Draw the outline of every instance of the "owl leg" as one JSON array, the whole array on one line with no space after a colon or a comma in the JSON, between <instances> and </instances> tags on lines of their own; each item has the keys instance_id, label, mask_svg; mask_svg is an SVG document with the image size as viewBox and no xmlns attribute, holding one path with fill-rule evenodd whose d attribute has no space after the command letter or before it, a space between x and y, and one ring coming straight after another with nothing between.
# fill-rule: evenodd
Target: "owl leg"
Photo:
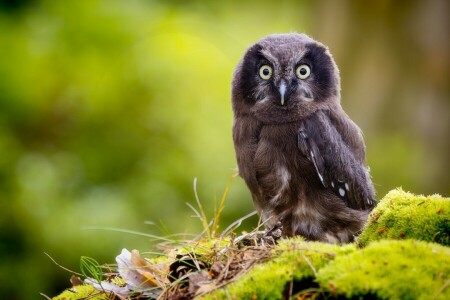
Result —
<instances>
[{"instance_id":1,"label":"owl leg","mask_svg":"<svg viewBox=\"0 0 450 300\"><path fill-rule=\"evenodd\" d=\"M265 232L261 242L263 243L272 244L277 244L278 240L281 238L283 229L283 226L281 222L278 222L270 229L267 228Z\"/></svg>"}]
</instances>

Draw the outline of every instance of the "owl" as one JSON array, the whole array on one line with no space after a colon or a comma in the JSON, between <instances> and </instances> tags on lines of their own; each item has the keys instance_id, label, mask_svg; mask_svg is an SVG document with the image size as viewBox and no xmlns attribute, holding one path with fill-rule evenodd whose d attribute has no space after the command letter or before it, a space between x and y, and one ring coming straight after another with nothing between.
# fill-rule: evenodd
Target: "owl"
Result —
<instances>
[{"instance_id":1,"label":"owl","mask_svg":"<svg viewBox=\"0 0 450 300\"><path fill-rule=\"evenodd\" d=\"M235 70L232 82L232 104L234 115L233 138L239 174L243 178L251 192L254 204L266 227L270 228L281 222L283 236L302 236L309 240L337 243L351 242L360 233L369 213L376 204L374 188L365 161L365 146L361 130L343 110L340 104L340 82L339 71L327 47L304 34L291 33L269 35L248 48Z\"/></svg>"}]
</instances>

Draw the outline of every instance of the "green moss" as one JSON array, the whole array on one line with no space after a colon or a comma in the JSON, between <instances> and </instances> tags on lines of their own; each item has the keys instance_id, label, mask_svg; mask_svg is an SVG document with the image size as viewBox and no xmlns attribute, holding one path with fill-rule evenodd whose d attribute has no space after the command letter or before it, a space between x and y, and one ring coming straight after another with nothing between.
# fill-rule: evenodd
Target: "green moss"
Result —
<instances>
[{"instance_id":1,"label":"green moss","mask_svg":"<svg viewBox=\"0 0 450 300\"><path fill-rule=\"evenodd\" d=\"M226 238L221 238L223 239L219 239L203 240L194 242L183 246L179 251L179 253L183 254L187 253L191 253L195 252L198 255L206 256L210 256L214 254L216 251L220 251L221 250L230 244L230 239Z\"/></svg>"},{"instance_id":2,"label":"green moss","mask_svg":"<svg viewBox=\"0 0 450 300\"><path fill-rule=\"evenodd\" d=\"M70 300L81 299L100 300L104 300L111 299L108 294L106 294L100 291L96 290L90 285L79 285L81 286L76 286L66 290L58 296L57 296L51 299L56 300Z\"/></svg>"},{"instance_id":3,"label":"green moss","mask_svg":"<svg viewBox=\"0 0 450 300\"><path fill-rule=\"evenodd\" d=\"M318 286L314 281L315 273L338 255L349 253L356 250L354 245L350 245L342 246L312 242L306 242L299 238L284 240L274 249L273 258L269 261L265 263L257 265L235 282L206 296L201 299L244 299L279 299L283 298L283 294L288 294L292 284L292 293L309 288L314 288Z\"/></svg>"},{"instance_id":4,"label":"green moss","mask_svg":"<svg viewBox=\"0 0 450 300\"><path fill-rule=\"evenodd\" d=\"M314 242L306 242L301 238L284 239L271 251L271 257L268 261L256 265L245 274L226 286L200 298L201 299L282 299L308 289L317 297L359 299L450 299L450 247L443 247L450 245L450 199L435 195L427 197L419 196L398 189L392 191L385 196L371 214L364 230L358 241L361 248L354 244L346 245L337 245ZM180 246L176 253L194 253L200 261L211 262L229 243L228 239L197 242ZM108 295L99 292L86 284L70 289L54 299L108 299ZM159 261L169 259L165 256L152 260Z\"/></svg>"},{"instance_id":5,"label":"green moss","mask_svg":"<svg viewBox=\"0 0 450 300\"><path fill-rule=\"evenodd\" d=\"M325 290L333 296L349 298L368 297L372 299L450 299L450 288L449 284L450 274L450 249L437 244L411 240L404 241L381 241L372 243L366 248L345 255L339 256L325 267L318 271L317 280Z\"/></svg>"},{"instance_id":6,"label":"green moss","mask_svg":"<svg viewBox=\"0 0 450 300\"><path fill-rule=\"evenodd\" d=\"M379 203L371 214L364 230L359 239L360 245L365 246L374 241L384 239L415 239L439 243L443 245L450 245L450 199L435 195L426 197L421 195L416 195L397 189L388 193Z\"/></svg>"}]
</instances>

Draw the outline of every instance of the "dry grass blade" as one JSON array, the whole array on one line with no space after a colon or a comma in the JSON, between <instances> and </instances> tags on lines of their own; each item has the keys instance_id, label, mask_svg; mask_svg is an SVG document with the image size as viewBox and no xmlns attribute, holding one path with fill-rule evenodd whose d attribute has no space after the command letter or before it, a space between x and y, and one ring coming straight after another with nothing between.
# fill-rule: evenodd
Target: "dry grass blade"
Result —
<instances>
[{"instance_id":1,"label":"dry grass blade","mask_svg":"<svg viewBox=\"0 0 450 300\"><path fill-rule=\"evenodd\" d=\"M229 232L237 228L241 225L243 221L257 214L256 210L246 215L235 221L226 228L222 233L220 237L221 239L225 237Z\"/></svg>"},{"instance_id":2,"label":"dry grass blade","mask_svg":"<svg viewBox=\"0 0 450 300\"><path fill-rule=\"evenodd\" d=\"M214 237L215 238L217 234L219 229L219 225L220 217L224 207L225 201L227 197L232 183L234 179L237 175L232 175L229 180L223 193L217 210L215 211L214 220L212 226L212 237Z\"/></svg>"},{"instance_id":3,"label":"dry grass blade","mask_svg":"<svg viewBox=\"0 0 450 300\"><path fill-rule=\"evenodd\" d=\"M202 216L194 206L187 202L186 201L186 205L193 211L195 215L191 217L196 217L200 220L202 220ZM205 228L204 230L206 230Z\"/></svg>"},{"instance_id":4,"label":"dry grass blade","mask_svg":"<svg viewBox=\"0 0 450 300\"><path fill-rule=\"evenodd\" d=\"M307 258L303 251L300 251L300 254L304 260L306 262L313 272L315 277L317 277L317 273L316 269L312 264L309 258Z\"/></svg>"},{"instance_id":5,"label":"dry grass blade","mask_svg":"<svg viewBox=\"0 0 450 300\"><path fill-rule=\"evenodd\" d=\"M51 298L46 295L42 293L39 293L40 295L49 300L51 300Z\"/></svg>"},{"instance_id":6,"label":"dry grass blade","mask_svg":"<svg viewBox=\"0 0 450 300\"><path fill-rule=\"evenodd\" d=\"M45 255L57 266L64 270L69 272L70 273L80 276L83 276L83 274L73 271L65 267L64 267L55 261L48 253L44 252Z\"/></svg>"},{"instance_id":7,"label":"dry grass blade","mask_svg":"<svg viewBox=\"0 0 450 300\"><path fill-rule=\"evenodd\" d=\"M199 198L197 190L197 178L194 178L193 186L195 198L200 211L200 214L198 215L201 215L200 219L202 223L203 227L207 234L208 238L212 238L211 233L210 226L209 226L205 212Z\"/></svg>"},{"instance_id":8,"label":"dry grass blade","mask_svg":"<svg viewBox=\"0 0 450 300\"><path fill-rule=\"evenodd\" d=\"M446 288L450 286L450 280L447 280L442 286L435 294L433 298L433 299L437 299L437 298Z\"/></svg>"},{"instance_id":9,"label":"dry grass blade","mask_svg":"<svg viewBox=\"0 0 450 300\"><path fill-rule=\"evenodd\" d=\"M110 227L103 227L87 226L82 228L82 229L87 230L102 230L118 232L136 235L150 238L163 241L175 243L176 241L177 240L170 239L163 237L151 234L144 233L132 230Z\"/></svg>"}]
</instances>

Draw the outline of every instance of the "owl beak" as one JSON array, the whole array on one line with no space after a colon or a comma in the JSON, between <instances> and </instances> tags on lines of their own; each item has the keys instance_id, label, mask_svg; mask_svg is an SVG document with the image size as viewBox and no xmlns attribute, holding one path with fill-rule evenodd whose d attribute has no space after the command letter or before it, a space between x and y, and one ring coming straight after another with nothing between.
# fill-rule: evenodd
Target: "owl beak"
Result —
<instances>
[{"instance_id":1,"label":"owl beak","mask_svg":"<svg viewBox=\"0 0 450 300\"><path fill-rule=\"evenodd\" d=\"M286 84L284 80L281 80L279 90L281 98L281 104L283 107L285 99L284 98L286 90Z\"/></svg>"}]
</instances>

